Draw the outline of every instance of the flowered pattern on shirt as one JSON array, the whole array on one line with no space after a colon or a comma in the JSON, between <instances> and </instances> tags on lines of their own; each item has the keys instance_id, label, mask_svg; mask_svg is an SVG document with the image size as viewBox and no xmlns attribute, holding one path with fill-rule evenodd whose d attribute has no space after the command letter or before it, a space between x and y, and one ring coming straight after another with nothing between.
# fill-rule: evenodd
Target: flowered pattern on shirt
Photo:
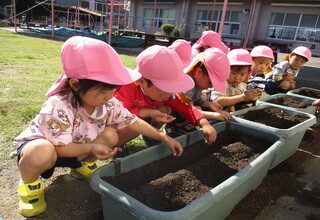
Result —
<instances>
[{"instance_id":1,"label":"flowered pattern on shirt","mask_svg":"<svg viewBox=\"0 0 320 220\"><path fill-rule=\"evenodd\" d=\"M69 143L88 143L94 140L99 136L106 126L116 129L120 129L134 123L138 118L123 107L122 103L115 98L110 99L104 106L96 107L93 114L88 115L84 108L81 107L76 109L71 106L70 101L67 94L61 95L58 94L49 98L44 104L38 115L31 121L30 126L17 137L14 139L18 147L27 140L38 139L46 139L55 145L65 145Z\"/></svg>"}]
</instances>

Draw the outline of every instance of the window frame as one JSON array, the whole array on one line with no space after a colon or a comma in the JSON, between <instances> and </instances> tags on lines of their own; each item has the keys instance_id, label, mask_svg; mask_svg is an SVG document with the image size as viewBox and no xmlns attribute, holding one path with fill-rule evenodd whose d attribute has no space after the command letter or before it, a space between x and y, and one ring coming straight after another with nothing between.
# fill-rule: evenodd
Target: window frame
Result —
<instances>
[{"instance_id":1,"label":"window frame","mask_svg":"<svg viewBox=\"0 0 320 220\"><path fill-rule=\"evenodd\" d=\"M206 10L200 9L198 10L197 11L197 15L195 25L195 32L202 32L206 30L212 30L216 32L218 32L220 27L220 19L222 14L222 10L216 11L213 12L215 13L219 13L217 15L215 14L213 19L212 22L212 26L213 27L209 28L211 22L212 12L211 10ZM241 29L241 11L227 11L227 13L229 13L228 20L227 18L224 22L224 28L222 34L227 35L234 36L238 36ZM240 17L238 22L232 21L230 21L232 17L232 13L240 13ZM230 32L235 29L232 28L228 30L230 31L225 32L226 28L233 25L238 25L237 33L232 33ZM201 11L205 11L207 14L207 18L203 19L198 19Z\"/></svg>"},{"instance_id":2,"label":"window frame","mask_svg":"<svg viewBox=\"0 0 320 220\"><path fill-rule=\"evenodd\" d=\"M285 20L287 16L287 14L293 14L291 13L272 13L270 19L266 33L266 39L270 39L283 40L295 42L296 41L301 42L320 43L320 37L318 39L317 36L320 36L320 16L319 14L297 14L295 15L299 15L299 20L297 26L292 26L284 25ZM304 15L315 15L317 16L316 21L314 27L306 27L301 25L302 22L301 22ZM283 14L283 20L281 25L271 24L271 20L273 16L273 14ZM289 39L284 37L284 33L286 29L295 29L292 38ZM275 29L273 31L274 34L277 27L279 32L281 32L280 35L273 35L270 33L271 29ZM303 34L302 32L304 32L305 37L300 37L304 35Z\"/></svg>"},{"instance_id":3,"label":"window frame","mask_svg":"<svg viewBox=\"0 0 320 220\"><path fill-rule=\"evenodd\" d=\"M164 24L175 24L176 11L175 9L161 8L157 8L156 11L154 19L155 23L154 27L157 28L161 28L161 25ZM152 15L151 17L146 17L146 11L149 10L150 10L153 15L153 8L144 8L144 17L145 21L143 25L143 27L148 28L152 28L152 26L151 24L153 19ZM174 16L172 18L168 17L160 17L161 14L164 14L170 15L170 11L172 11L174 12ZM149 23L148 21L149 19ZM162 13L161 12L162 10Z\"/></svg>"}]
</instances>

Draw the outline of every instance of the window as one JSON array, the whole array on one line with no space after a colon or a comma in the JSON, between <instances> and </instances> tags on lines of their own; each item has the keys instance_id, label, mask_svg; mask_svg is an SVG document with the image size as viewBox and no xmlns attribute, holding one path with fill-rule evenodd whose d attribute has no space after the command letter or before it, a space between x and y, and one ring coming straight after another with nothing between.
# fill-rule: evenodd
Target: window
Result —
<instances>
[{"instance_id":1,"label":"window","mask_svg":"<svg viewBox=\"0 0 320 220\"><path fill-rule=\"evenodd\" d=\"M314 27L316 26L317 18L319 16L315 15L302 15L302 17L301 21L300 26L305 27Z\"/></svg>"},{"instance_id":2,"label":"window","mask_svg":"<svg viewBox=\"0 0 320 220\"><path fill-rule=\"evenodd\" d=\"M175 10L173 9L156 9L155 16L154 20L155 24L154 26L160 28L162 24L175 24ZM153 9L149 8L148 8L144 10L145 24L148 28L152 27L153 15Z\"/></svg>"},{"instance_id":3,"label":"window","mask_svg":"<svg viewBox=\"0 0 320 220\"><path fill-rule=\"evenodd\" d=\"M222 11L216 11L215 10L214 15L212 20L212 11L210 10L198 10L196 25L195 30L197 32L202 32L208 30L212 30L216 32L220 31L219 30L220 23ZM238 35L240 28L240 22L242 14L240 11L227 11L225 18L224 26L223 31L224 34L237 35Z\"/></svg>"},{"instance_id":4,"label":"window","mask_svg":"<svg viewBox=\"0 0 320 220\"><path fill-rule=\"evenodd\" d=\"M320 43L320 26L319 15L301 14L293 14L277 13L273 13L270 20L268 29L266 35L267 38L290 40L300 41L315 42Z\"/></svg>"}]
</instances>

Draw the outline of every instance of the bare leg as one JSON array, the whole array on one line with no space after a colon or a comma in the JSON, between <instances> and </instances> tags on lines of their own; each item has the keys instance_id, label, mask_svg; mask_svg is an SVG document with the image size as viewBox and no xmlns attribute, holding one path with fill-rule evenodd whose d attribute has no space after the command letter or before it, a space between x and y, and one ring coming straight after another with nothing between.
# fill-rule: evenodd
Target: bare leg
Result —
<instances>
[{"instance_id":1,"label":"bare leg","mask_svg":"<svg viewBox=\"0 0 320 220\"><path fill-rule=\"evenodd\" d=\"M25 183L30 183L36 181L39 177L41 173L53 167L53 166L57 159L57 156L54 145L50 142L44 139L38 139L30 142L24 147L20 155L20 159L18 164L20 171L22 179Z\"/></svg>"}]
</instances>

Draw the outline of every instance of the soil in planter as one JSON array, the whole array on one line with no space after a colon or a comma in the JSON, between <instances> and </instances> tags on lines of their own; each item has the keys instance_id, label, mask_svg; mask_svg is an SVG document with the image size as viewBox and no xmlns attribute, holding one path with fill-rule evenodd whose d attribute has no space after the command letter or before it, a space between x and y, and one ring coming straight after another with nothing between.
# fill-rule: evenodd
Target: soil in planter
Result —
<instances>
[{"instance_id":1,"label":"soil in planter","mask_svg":"<svg viewBox=\"0 0 320 220\"><path fill-rule=\"evenodd\" d=\"M280 98L272 99L271 99L266 102L271 103L281 105L294 108L306 108L310 106L311 106L313 101L302 102L301 99L294 98L292 97L285 96Z\"/></svg>"},{"instance_id":2,"label":"soil in planter","mask_svg":"<svg viewBox=\"0 0 320 220\"><path fill-rule=\"evenodd\" d=\"M237 115L237 117L246 119L247 120L259 123L273 127L283 129L287 129L292 127L309 119L308 115L302 114L295 114L291 115L287 114L282 110L278 108L271 108L273 107L269 108L254 110L249 111L242 115Z\"/></svg>"},{"instance_id":3,"label":"soil in planter","mask_svg":"<svg viewBox=\"0 0 320 220\"><path fill-rule=\"evenodd\" d=\"M116 177L103 177L103 179L153 209L163 211L174 211L182 208L194 200L202 196L213 188L221 183L231 176L238 172L255 159L272 144L251 136L246 136L234 131L224 131L219 133L216 141L211 145L206 145L203 140L185 148L183 155L178 158L171 156L162 159L148 164L142 167Z\"/></svg>"},{"instance_id":4,"label":"soil in planter","mask_svg":"<svg viewBox=\"0 0 320 220\"><path fill-rule=\"evenodd\" d=\"M295 93L297 94L305 96L319 99L320 97L320 92L318 91L311 90L307 89L303 90L302 90L298 92Z\"/></svg>"}]
</instances>

